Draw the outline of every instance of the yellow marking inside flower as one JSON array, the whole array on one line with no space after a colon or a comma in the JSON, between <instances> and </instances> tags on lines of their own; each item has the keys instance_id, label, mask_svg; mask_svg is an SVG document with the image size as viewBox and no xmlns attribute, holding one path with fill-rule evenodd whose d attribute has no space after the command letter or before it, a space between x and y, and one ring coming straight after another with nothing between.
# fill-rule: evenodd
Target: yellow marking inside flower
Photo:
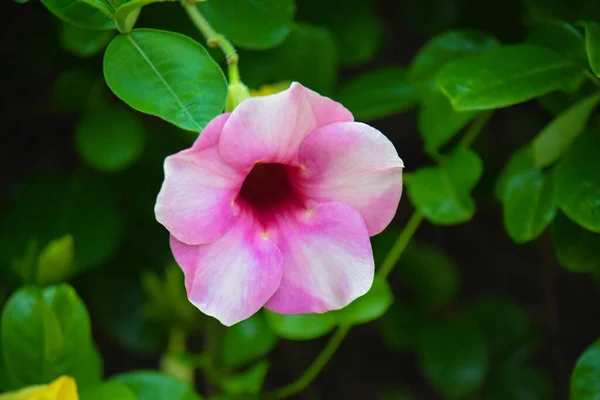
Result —
<instances>
[{"instance_id":1,"label":"yellow marking inside flower","mask_svg":"<svg viewBox=\"0 0 600 400\"><path fill-rule=\"evenodd\" d=\"M61 376L51 383L47 385L39 385L27 387L14 392L0 394L0 400L79 400L76 383L74 379L68 376Z\"/></svg>"},{"instance_id":2,"label":"yellow marking inside flower","mask_svg":"<svg viewBox=\"0 0 600 400\"><path fill-rule=\"evenodd\" d=\"M268 239L269 237L268 233L267 232L263 232L261 235L261 237L264 241L264 239Z\"/></svg>"},{"instance_id":3,"label":"yellow marking inside flower","mask_svg":"<svg viewBox=\"0 0 600 400\"><path fill-rule=\"evenodd\" d=\"M313 214L313 210L309 208L309 209L306 210L307 215L310 216Z\"/></svg>"}]
</instances>

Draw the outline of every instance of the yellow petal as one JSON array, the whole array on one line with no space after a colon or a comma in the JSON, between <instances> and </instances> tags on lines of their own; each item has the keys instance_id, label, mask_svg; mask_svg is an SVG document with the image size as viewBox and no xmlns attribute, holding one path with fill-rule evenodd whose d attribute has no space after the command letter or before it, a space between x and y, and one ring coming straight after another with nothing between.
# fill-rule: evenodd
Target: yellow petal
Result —
<instances>
[{"instance_id":1,"label":"yellow petal","mask_svg":"<svg viewBox=\"0 0 600 400\"><path fill-rule=\"evenodd\" d=\"M275 94L288 89L292 83L288 81L284 81L279 83L262 85L259 89L255 90L250 90L250 94L254 97L272 95L270 94Z\"/></svg>"},{"instance_id":2,"label":"yellow petal","mask_svg":"<svg viewBox=\"0 0 600 400\"><path fill-rule=\"evenodd\" d=\"M76 384L73 378L66 376L61 376L51 383L47 385L38 385L20 389L19 391L3 394L0 395L0 400L79 400Z\"/></svg>"}]
</instances>

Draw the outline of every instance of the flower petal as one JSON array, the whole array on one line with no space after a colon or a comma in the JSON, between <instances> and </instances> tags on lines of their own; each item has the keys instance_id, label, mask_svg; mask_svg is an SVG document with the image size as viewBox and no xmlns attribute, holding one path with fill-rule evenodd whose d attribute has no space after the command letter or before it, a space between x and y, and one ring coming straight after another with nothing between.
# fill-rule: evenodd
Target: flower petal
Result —
<instances>
[{"instance_id":1,"label":"flower petal","mask_svg":"<svg viewBox=\"0 0 600 400\"><path fill-rule=\"evenodd\" d=\"M390 222L394 216L402 193L402 170L404 166L393 145L381 132L365 124L354 122L339 122L317 129L304 140L299 151L299 160L303 168L303 173L298 185L303 194L315 203L334 201L344 202L358 210L364 219L371 236L381 232Z\"/></svg>"},{"instance_id":2,"label":"flower petal","mask_svg":"<svg viewBox=\"0 0 600 400\"><path fill-rule=\"evenodd\" d=\"M237 194L245 176L225 163L219 155L217 144L222 127L227 120L228 115L222 115L210 122L191 148L168 157L164 163L165 178L155 206L155 213L157 221L164 225L178 240L188 244L199 244L211 242L219 238L224 234L237 211L232 201Z\"/></svg>"},{"instance_id":3,"label":"flower petal","mask_svg":"<svg viewBox=\"0 0 600 400\"><path fill-rule=\"evenodd\" d=\"M249 213L240 213L228 232L221 238L211 243L192 246L184 244L172 236L170 242L174 257L184 272L187 291L189 300L204 313L217 319L225 325L230 326L249 317L260 309L279 287L282 273L282 254L276 245L269 239L264 236Z\"/></svg>"},{"instance_id":4,"label":"flower petal","mask_svg":"<svg viewBox=\"0 0 600 400\"><path fill-rule=\"evenodd\" d=\"M359 212L344 203L330 202L318 206L309 212L303 211L294 216L290 215L279 222L277 242L283 255L283 274L279 288L265 307L272 311L284 314L293 314L317 312L323 312L344 307L358 297L366 293L372 285L374 274L374 264L371 246L366 226Z\"/></svg>"},{"instance_id":5,"label":"flower petal","mask_svg":"<svg viewBox=\"0 0 600 400\"><path fill-rule=\"evenodd\" d=\"M337 121L353 121L352 114L340 104L328 98L322 96L294 82L288 90L269 96L250 98L241 103L232 113L223 129L219 144L219 149L222 156L228 163L239 168L248 169L258 161L269 163L295 164L297 160L297 151L304 138L317 128Z\"/></svg>"}]
</instances>

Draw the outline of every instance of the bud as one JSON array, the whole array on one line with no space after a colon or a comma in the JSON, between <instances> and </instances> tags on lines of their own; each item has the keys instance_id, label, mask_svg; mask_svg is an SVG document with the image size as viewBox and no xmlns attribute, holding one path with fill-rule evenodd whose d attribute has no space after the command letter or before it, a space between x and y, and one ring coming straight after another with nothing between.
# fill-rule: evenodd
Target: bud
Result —
<instances>
[{"instance_id":1,"label":"bud","mask_svg":"<svg viewBox=\"0 0 600 400\"><path fill-rule=\"evenodd\" d=\"M242 101L250 97L250 94L247 86L240 82L241 83L234 83L229 85L225 111L230 112L234 110Z\"/></svg>"}]
</instances>

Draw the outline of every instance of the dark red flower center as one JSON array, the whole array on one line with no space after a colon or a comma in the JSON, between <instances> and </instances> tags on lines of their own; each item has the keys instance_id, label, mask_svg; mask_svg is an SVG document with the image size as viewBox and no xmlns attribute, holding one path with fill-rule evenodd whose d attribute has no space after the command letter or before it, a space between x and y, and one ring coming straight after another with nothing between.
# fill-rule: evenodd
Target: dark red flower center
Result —
<instances>
[{"instance_id":1,"label":"dark red flower center","mask_svg":"<svg viewBox=\"0 0 600 400\"><path fill-rule=\"evenodd\" d=\"M298 202L298 196L294 188L293 181L294 176L297 172L297 168L275 163L258 163L253 168L244 181L238 196L242 201L256 211L262 213L266 211L276 211L284 206L294 204Z\"/></svg>"}]
</instances>

